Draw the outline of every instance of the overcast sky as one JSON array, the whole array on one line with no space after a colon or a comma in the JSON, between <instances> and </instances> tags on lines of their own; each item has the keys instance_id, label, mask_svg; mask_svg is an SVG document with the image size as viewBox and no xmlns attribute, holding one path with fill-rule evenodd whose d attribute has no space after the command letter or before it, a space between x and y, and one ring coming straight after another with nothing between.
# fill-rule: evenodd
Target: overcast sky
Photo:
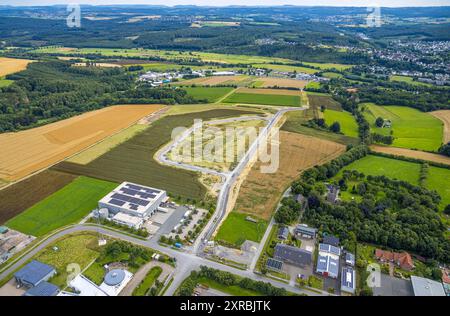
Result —
<instances>
[{"instance_id":1,"label":"overcast sky","mask_svg":"<svg viewBox=\"0 0 450 316\"><path fill-rule=\"evenodd\" d=\"M209 0L38 0L0 0L0 5L48 5L73 3L80 4L145 4L156 5L160 4L167 5L191 5L216 6L239 5L263 5L267 6L288 4L293 5L316 5L345 6L372 6L375 4L386 7L419 6L450 6L450 0L217 0L213 1Z\"/></svg>"}]
</instances>

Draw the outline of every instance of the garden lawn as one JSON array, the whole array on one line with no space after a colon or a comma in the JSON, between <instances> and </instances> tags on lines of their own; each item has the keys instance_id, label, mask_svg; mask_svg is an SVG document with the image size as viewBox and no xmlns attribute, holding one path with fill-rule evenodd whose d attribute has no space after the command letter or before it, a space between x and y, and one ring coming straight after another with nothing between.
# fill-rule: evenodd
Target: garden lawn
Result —
<instances>
[{"instance_id":1,"label":"garden lawn","mask_svg":"<svg viewBox=\"0 0 450 316\"><path fill-rule=\"evenodd\" d=\"M379 106L372 103L365 103L364 115L368 121L373 132L384 135L390 135L391 131L393 132L394 141L392 145L396 147L425 150L426 151L437 151L441 145L443 133L443 123L438 119L427 113L411 108L399 106ZM377 117L391 120L392 124L392 128L378 128L375 124Z\"/></svg>"},{"instance_id":2,"label":"garden lawn","mask_svg":"<svg viewBox=\"0 0 450 316\"><path fill-rule=\"evenodd\" d=\"M81 176L61 189L10 220L5 224L10 228L15 229L23 233L39 237L44 235L56 229L69 224L75 223L87 215L91 211L97 207L98 201L117 186L117 183L110 182Z\"/></svg>"},{"instance_id":3,"label":"garden lawn","mask_svg":"<svg viewBox=\"0 0 450 316\"><path fill-rule=\"evenodd\" d=\"M233 245L239 248L246 240L250 240L255 242L259 242L263 236L267 228L268 222L263 220L258 219L253 216L250 216L258 221L258 223L256 223L246 220L246 217L251 215L235 212L231 212L222 224L215 238L218 241L224 241Z\"/></svg>"},{"instance_id":4,"label":"garden lawn","mask_svg":"<svg viewBox=\"0 0 450 316\"><path fill-rule=\"evenodd\" d=\"M229 87L184 87L183 89L187 91L188 95L189 95L199 100L203 100L205 99L209 102L216 102L222 97L233 90L233 88Z\"/></svg>"},{"instance_id":5,"label":"garden lawn","mask_svg":"<svg viewBox=\"0 0 450 316\"><path fill-rule=\"evenodd\" d=\"M234 103L255 104L268 105L289 106L293 106L297 107L300 106L300 96L284 95L258 94L241 93L234 93L228 97L223 101L226 103Z\"/></svg>"},{"instance_id":6,"label":"garden lawn","mask_svg":"<svg viewBox=\"0 0 450 316\"><path fill-rule=\"evenodd\" d=\"M325 123L330 126L335 122L339 122L342 133L347 136L354 137L358 138L358 126L356 122L354 117L349 112L343 111L338 111L326 109L324 113Z\"/></svg>"},{"instance_id":7,"label":"garden lawn","mask_svg":"<svg viewBox=\"0 0 450 316\"><path fill-rule=\"evenodd\" d=\"M356 170L367 175L379 176L383 175L390 178L406 181L417 186L418 184L420 168L420 164L411 162L388 158L371 155L365 157L354 162L340 170L336 177L339 178L342 174L344 170Z\"/></svg>"}]
</instances>

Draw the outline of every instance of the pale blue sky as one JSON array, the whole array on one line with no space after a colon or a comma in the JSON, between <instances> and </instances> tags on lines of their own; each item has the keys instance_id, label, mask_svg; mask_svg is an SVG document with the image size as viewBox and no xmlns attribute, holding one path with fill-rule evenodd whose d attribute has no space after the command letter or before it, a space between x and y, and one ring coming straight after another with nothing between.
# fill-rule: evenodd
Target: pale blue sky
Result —
<instances>
[{"instance_id":1,"label":"pale blue sky","mask_svg":"<svg viewBox=\"0 0 450 316\"><path fill-rule=\"evenodd\" d=\"M450 0L217 0L213 1L209 0L38 0L0 0L0 5L48 5L74 3L79 4L144 4L155 5L159 4L168 5L183 5L216 6L239 5L265 5L263 6L290 4L291 5L312 5L321 6L325 5L336 6L374 6L375 3L380 6L389 7L416 6L450 6Z\"/></svg>"}]
</instances>

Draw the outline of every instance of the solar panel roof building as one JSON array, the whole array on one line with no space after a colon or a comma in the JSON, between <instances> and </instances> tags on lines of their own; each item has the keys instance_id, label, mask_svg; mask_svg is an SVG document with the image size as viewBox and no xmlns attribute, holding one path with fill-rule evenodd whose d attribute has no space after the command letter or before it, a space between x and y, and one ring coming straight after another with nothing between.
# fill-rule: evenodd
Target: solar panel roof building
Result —
<instances>
[{"instance_id":1,"label":"solar panel roof building","mask_svg":"<svg viewBox=\"0 0 450 316\"><path fill-rule=\"evenodd\" d=\"M325 254L319 253L318 258L316 272L325 276L333 278L337 278L338 277L339 269L339 260L328 254Z\"/></svg>"},{"instance_id":2,"label":"solar panel roof building","mask_svg":"<svg viewBox=\"0 0 450 316\"><path fill-rule=\"evenodd\" d=\"M106 208L114 214L121 212L134 216L145 217L151 216L155 212L167 195L165 191L132 183L128 182L124 182L115 189L99 201L99 208Z\"/></svg>"},{"instance_id":3,"label":"solar panel roof building","mask_svg":"<svg viewBox=\"0 0 450 316\"><path fill-rule=\"evenodd\" d=\"M342 269L341 280L341 291L349 293L354 294L356 290L355 279L355 270L350 267L345 267Z\"/></svg>"},{"instance_id":4,"label":"solar panel roof building","mask_svg":"<svg viewBox=\"0 0 450 316\"><path fill-rule=\"evenodd\" d=\"M282 270L283 262L276 260L272 258L268 258L266 264L267 268L270 269L278 271L280 271Z\"/></svg>"},{"instance_id":5,"label":"solar panel roof building","mask_svg":"<svg viewBox=\"0 0 450 316\"><path fill-rule=\"evenodd\" d=\"M43 281L36 286L31 288L24 293L23 296L55 296L59 293L59 289L57 286L45 281Z\"/></svg>"},{"instance_id":6,"label":"solar panel roof building","mask_svg":"<svg viewBox=\"0 0 450 316\"><path fill-rule=\"evenodd\" d=\"M309 266L312 262L312 252L296 247L288 245L278 243L275 247L274 254L274 258L285 263L290 264L301 267Z\"/></svg>"}]
</instances>

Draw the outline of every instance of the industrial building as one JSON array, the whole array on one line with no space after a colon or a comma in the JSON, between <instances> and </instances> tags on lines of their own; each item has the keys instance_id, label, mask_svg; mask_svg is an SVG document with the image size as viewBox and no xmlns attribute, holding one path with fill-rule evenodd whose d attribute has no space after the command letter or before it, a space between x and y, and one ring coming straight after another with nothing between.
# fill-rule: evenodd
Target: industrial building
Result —
<instances>
[{"instance_id":1,"label":"industrial building","mask_svg":"<svg viewBox=\"0 0 450 316\"><path fill-rule=\"evenodd\" d=\"M411 281L415 297L416 296L446 296L442 283L436 281L421 277L415 276L411 276Z\"/></svg>"},{"instance_id":2,"label":"industrial building","mask_svg":"<svg viewBox=\"0 0 450 316\"><path fill-rule=\"evenodd\" d=\"M279 243L275 246L274 255L274 259L290 264L300 267L304 267L310 265L312 261L312 252L296 247Z\"/></svg>"},{"instance_id":3,"label":"industrial building","mask_svg":"<svg viewBox=\"0 0 450 316\"><path fill-rule=\"evenodd\" d=\"M44 282L41 282L36 286L29 289L22 295L24 296L55 296L59 293L59 289L57 286L46 281L42 281Z\"/></svg>"},{"instance_id":4,"label":"industrial building","mask_svg":"<svg viewBox=\"0 0 450 316\"><path fill-rule=\"evenodd\" d=\"M341 249L332 245L328 244L319 244L319 251L317 263L316 272L325 276L333 278L337 278L339 273L339 260L341 252Z\"/></svg>"},{"instance_id":5,"label":"industrial building","mask_svg":"<svg viewBox=\"0 0 450 316\"><path fill-rule=\"evenodd\" d=\"M19 286L25 286L29 288L36 287L42 282L47 281L56 274L55 268L49 265L43 263L36 260L33 260L20 270L14 274L14 278Z\"/></svg>"},{"instance_id":6,"label":"industrial building","mask_svg":"<svg viewBox=\"0 0 450 316\"><path fill-rule=\"evenodd\" d=\"M123 225L131 228L140 229L144 221L142 217L132 216L125 213L117 213L112 217L112 221L120 225Z\"/></svg>"},{"instance_id":7,"label":"industrial building","mask_svg":"<svg viewBox=\"0 0 450 316\"><path fill-rule=\"evenodd\" d=\"M303 224L299 224L295 229L294 231L297 236L303 238L308 238L312 239L316 237L317 231L317 229L309 227L308 226Z\"/></svg>"},{"instance_id":8,"label":"industrial building","mask_svg":"<svg viewBox=\"0 0 450 316\"><path fill-rule=\"evenodd\" d=\"M109 210L112 214L116 214L120 212L133 216L144 218L148 217L154 214L167 195L165 191L132 183L128 182L124 182L115 189L99 201L98 205L100 209L105 208Z\"/></svg>"},{"instance_id":9,"label":"industrial building","mask_svg":"<svg viewBox=\"0 0 450 316\"><path fill-rule=\"evenodd\" d=\"M342 269L341 278L341 291L353 294L355 294L356 289L355 278L355 271L353 268L349 267L345 267Z\"/></svg>"}]
</instances>

